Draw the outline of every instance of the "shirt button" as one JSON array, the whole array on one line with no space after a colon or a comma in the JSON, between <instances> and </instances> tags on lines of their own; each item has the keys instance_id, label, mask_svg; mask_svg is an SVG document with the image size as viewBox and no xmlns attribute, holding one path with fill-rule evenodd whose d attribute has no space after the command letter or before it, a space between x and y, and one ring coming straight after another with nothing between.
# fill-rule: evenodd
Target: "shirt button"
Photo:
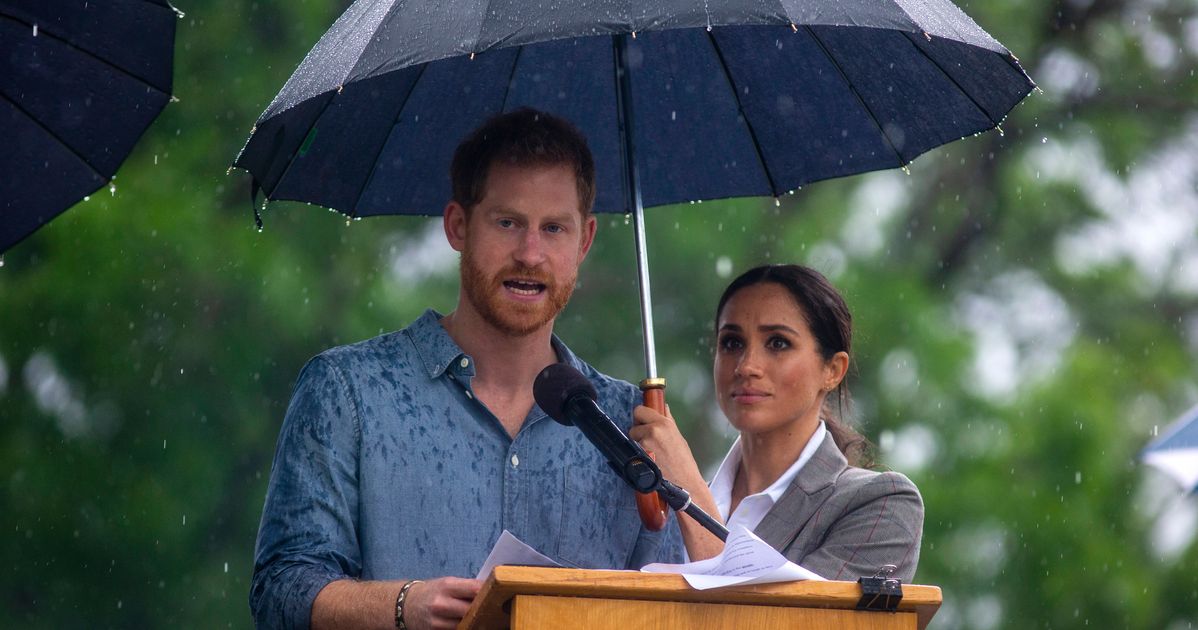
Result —
<instances>
[{"instance_id":1,"label":"shirt button","mask_svg":"<svg viewBox=\"0 0 1198 630\"><path fill-rule=\"evenodd\" d=\"M518 467L519 463L519 459L517 454L513 454L511 458L511 463L513 467Z\"/></svg>"},{"instance_id":2,"label":"shirt button","mask_svg":"<svg viewBox=\"0 0 1198 630\"><path fill-rule=\"evenodd\" d=\"M467 358L462 358L459 363L460 367L464 368L468 367L469 363L469 359Z\"/></svg>"}]
</instances>

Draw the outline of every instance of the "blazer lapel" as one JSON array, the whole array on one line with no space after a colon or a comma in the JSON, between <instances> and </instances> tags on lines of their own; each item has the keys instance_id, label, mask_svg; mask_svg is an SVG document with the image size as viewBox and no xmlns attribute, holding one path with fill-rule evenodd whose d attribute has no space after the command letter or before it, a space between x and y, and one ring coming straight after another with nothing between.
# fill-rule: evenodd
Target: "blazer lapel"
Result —
<instances>
[{"instance_id":1,"label":"blazer lapel","mask_svg":"<svg viewBox=\"0 0 1198 630\"><path fill-rule=\"evenodd\" d=\"M754 531L757 535L776 549L784 550L790 547L803 529L833 492L835 482L847 467L847 462L829 432L812 457L800 470L787 490L769 511Z\"/></svg>"}]
</instances>

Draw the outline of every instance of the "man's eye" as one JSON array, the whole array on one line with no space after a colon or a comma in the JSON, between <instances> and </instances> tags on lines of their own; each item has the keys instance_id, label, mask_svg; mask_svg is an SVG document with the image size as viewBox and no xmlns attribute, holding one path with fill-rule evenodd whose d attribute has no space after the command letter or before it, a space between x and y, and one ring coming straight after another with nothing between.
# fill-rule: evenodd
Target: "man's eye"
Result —
<instances>
[{"instance_id":1,"label":"man's eye","mask_svg":"<svg viewBox=\"0 0 1198 630\"><path fill-rule=\"evenodd\" d=\"M565 232L565 228L560 225L552 224L545 227L545 230L552 234L557 234Z\"/></svg>"},{"instance_id":2,"label":"man's eye","mask_svg":"<svg viewBox=\"0 0 1198 630\"><path fill-rule=\"evenodd\" d=\"M499 219L497 223L499 227L506 228L514 227L515 223L512 219Z\"/></svg>"}]
</instances>

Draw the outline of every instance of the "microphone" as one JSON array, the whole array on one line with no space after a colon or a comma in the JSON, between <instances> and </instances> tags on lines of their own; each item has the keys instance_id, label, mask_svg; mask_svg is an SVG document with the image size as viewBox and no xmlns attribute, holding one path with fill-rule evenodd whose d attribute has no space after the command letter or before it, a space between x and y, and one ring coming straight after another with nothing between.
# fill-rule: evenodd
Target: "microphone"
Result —
<instances>
[{"instance_id":1,"label":"microphone","mask_svg":"<svg viewBox=\"0 0 1198 630\"><path fill-rule=\"evenodd\" d=\"M597 393L594 387L583 374L571 366L563 363L556 363L548 366L537 375L533 385L535 402L552 418L564 426L577 426L588 440L603 454L614 471L639 493L648 493L658 489L662 481L660 469L640 446L626 435L596 403Z\"/></svg>"}]
</instances>

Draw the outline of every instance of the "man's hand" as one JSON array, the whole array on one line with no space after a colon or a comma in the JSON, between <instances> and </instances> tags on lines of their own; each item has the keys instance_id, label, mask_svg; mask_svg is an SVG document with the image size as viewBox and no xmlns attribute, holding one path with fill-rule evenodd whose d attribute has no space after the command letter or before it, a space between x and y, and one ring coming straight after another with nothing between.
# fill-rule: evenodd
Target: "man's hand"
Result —
<instances>
[{"instance_id":1,"label":"man's hand","mask_svg":"<svg viewBox=\"0 0 1198 630\"><path fill-rule=\"evenodd\" d=\"M482 582L478 580L453 577L444 577L412 585L408 593L404 613L405 625L412 630L451 630L456 628L480 590Z\"/></svg>"}]
</instances>

